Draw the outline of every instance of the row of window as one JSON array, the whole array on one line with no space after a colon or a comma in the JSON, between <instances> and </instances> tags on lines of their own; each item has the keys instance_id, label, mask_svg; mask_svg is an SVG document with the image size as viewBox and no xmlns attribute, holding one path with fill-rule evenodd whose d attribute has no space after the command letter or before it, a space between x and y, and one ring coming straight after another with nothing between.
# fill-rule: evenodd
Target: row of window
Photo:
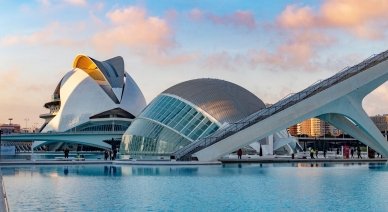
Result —
<instances>
[{"instance_id":1,"label":"row of window","mask_svg":"<svg viewBox=\"0 0 388 212\"><path fill-rule=\"evenodd\" d=\"M126 134L123 137L121 144L120 150L122 154L127 154L134 155L138 154L157 155L169 154L184 146L188 145L191 142L175 132L161 125L145 119L137 118L133 123Z\"/></svg>"},{"instance_id":2,"label":"row of window","mask_svg":"<svg viewBox=\"0 0 388 212\"><path fill-rule=\"evenodd\" d=\"M195 140L199 138L210 134L214 132L219 128L218 125L210 120L201 113L194 108L187 104L177 99L170 96L160 95L143 111L140 117L144 117L152 119L164 124L174 129L188 137L193 140Z\"/></svg>"}]
</instances>

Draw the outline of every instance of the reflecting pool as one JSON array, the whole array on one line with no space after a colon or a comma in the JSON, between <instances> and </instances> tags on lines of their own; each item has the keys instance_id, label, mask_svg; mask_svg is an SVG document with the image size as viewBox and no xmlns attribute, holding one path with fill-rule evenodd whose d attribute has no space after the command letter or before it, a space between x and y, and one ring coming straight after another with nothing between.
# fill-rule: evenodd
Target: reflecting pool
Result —
<instances>
[{"instance_id":1,"label":"reflecting pool","mask_svg":"<svg viewBox=\"0 0 388 212\"><path fill-rule=\"evenodd\" d=\"M384 163L298 163L296 164L237 164L202 166L179 166L79 165L1 167L5 186L11 211L318 211L386 211L388 207L388 166Z\"/></svg>"}]
</instances>

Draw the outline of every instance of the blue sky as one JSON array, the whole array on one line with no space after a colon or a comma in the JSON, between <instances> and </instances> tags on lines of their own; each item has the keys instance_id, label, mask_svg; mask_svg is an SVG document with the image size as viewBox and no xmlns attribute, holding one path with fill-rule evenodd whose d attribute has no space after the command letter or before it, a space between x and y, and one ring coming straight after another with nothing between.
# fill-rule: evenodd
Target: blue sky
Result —
<instances>
[{"instance_id":1,"label":"blue sky","mask_svg":"<svg viewBox=\"0 0 388 212\"><path fill-rule=\"evenodd\" d=\"M290 93L299 91L318 80L327 78L343 68L357 63L372 54L387 50L388 1L374 0L369 1L345 0L300 1L296 0L282 1L188 1L184 0L166 1L102 1L68 0L6 1L0 0L0 123L5 123L11 117L18 123L24 123L25 117L30 119L29 125L43 122L38 115L47 112L42 106L50 97L61 77L71 69L73 60L77 54L85 54L102 61L118 55L124 57L126 70L134 79L142 90L148 102L161 92L174 84L190 79L206 77L226 80L239 84L254 93L266 103L273 103ZM365 99L364 107L370 115L387 113L388 93L388 85L383 85Z\"/></svg>"}]
</instances>

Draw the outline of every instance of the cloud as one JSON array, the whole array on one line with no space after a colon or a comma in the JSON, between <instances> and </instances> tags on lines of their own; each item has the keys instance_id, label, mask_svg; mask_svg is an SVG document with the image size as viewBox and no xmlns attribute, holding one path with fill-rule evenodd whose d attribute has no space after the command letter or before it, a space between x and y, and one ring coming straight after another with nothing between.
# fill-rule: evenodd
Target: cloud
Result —
<instances>
[{"instance_id":1,"label":"cloud","mask_svg":"<svg viewBox=\"0 0 388 212\"><path fill-rule=\"evenodd\" d=\"M67 5L79 7L84 7L88 6L87 0L38 0L38 3L44 7L45 8L47 8L55 6L62 6Z\"/></svg>"},{"instance_id":2,"label":"cloud","mask_svg":"<svg viewBox=\"0 0 388 212\"><path fill-rule=\"evenodd\" d=\"M253 70L259 67L264 67L267 69L275 71L299 71L312 72L321 71L321 67L328 67L333 65L331 64L322 64L317 50L331 45L337 41L333 38L322 33L310 31L296 32L289 32L285 38L279 38L280 43L274 45L270 48L253 48L238 52L219 51L202 57L202 62L204 67L213 69L218 68L224 70L234 71L245 70ZM333 63L336 61L329 61L328 62Z\"/></svg>"},{"instance_id":3,"label":"cloud","mask_svg":"<svg viewBox=\"0 0 388 212\"><path fill-rule=\"evenodd\" d=\"M320 61L320 57L317 53L323 48L326 50L338 42L337 38L339 33L345 32L344 38L349 33L359 39L370 39L374 40L383 38L388 24L386 21L388 14L385 12L388 8L388 2L377 0L368 1L348 0L326 0L316 8L304 5L287 5L274 22L271 29L278 32L278 40L279 44L272 50L262 49L255 53L256 56L254 61L266 64L270 67L295 68L306 70L315 70L317 67L317 61Z\"/></svg>"},{"instance_id":4,"label":"cloud","mask_svg":"<svg viewBox=\"0 0 388 212\"><path fill-rule=\"evenodd\" d=\"M336 41L332 38L321 33L309 31L304 31L300 32L291 33L286 41L285 41L276 48L274 52L266 50L262 50L253 54L253 62L259 63L263 63L269 65L273 67L279 67L285 70L298 68L296 69L307 71L313 71L317 68L314 68L314 60L317 56L316 53L316 49L329 46Z\"/></svg>"},{"instance_id":5,"label":"cloud","mask_svg":"<svg viewBox=\"0 0 388 212\"><path fill-rule=\"evenodd\" d=\"M191 10L188 15L189 15L189 18L194 21L198 21L202 19L204 15L204 13L199 9L195 8Z\"/></svg>"},{"instance_id":6,"label":"cloud","mask_svg":"<svg viewBox=\"0 0 388 212\"><path fill-rule=\"evenodd\" d=\"M38 3L45 7L48 7L52 5L52 2L49 0L38 0Z\"/></svg>"},{"instance_id":7,"label":"cloud","mask_svg":"<svg viewBox=\"0 0 388 212\"><path fill-rule=\"evenodd\" d=\"M64 0L65 3L75 6L79 6L82 7L87 6L87 0Z\"/></svg>"},{"instance_id":8,"label":"cloud","mask_svg":"<svg viewBox=\"0 0 388 212\"><path fill-rule=\"evenodd\" d=\"M388 17L388 2L379 0L362 1L356 0L327 0L315 11L310 7L306 6L288 5L285 9L279 16L277 21L280 27L291 29L318 29L316 28L325 29L341 29L351 33L359 38L368 39L381 39L384 37L385 29L388 25L386 21Z\"/></svg>"},{"instance_id":9,"label":"cloud","mask_svg":"<svg viewBox=\"0 0 388 212\"><path fill-rule=\"evenodd\" d=\"M73 28L62 26L59 22L54 22L33 33L25 35L11 35L0 38L0 46L4 46L27 45L44 45L55 46L70 47L79 46L82 42L79 41L70 36L71 32L69 31ZM82 30L83 26L82 24L72 26L74 28L78 28L78 30Z\"/></svg>"},{"instance_id":10,"label":"cloud","mask_svg":"<svg viewBox=\"0 0 388 212\"><path fill-rule=\"evenodd\" d=\"M269 46L252 47L251 49L233 53L225 51L221 51L209 54L204 63L208 67L219 67L223 69L238 70L241 65L251 68L255 68L258 66L263 66L272 70L278 70L285 71L289 70L296 71L322 71L322 67L329 67L334 69L341 68L334 59L324 59L325 55L321 53L328 50L336 44L340 44L344 39L339 34L343 37L349 36L349 33L359 39L382 39L387 33L388 22L386 21L388 17L388 2L377 0L372 0L372 2L353 0L325 0L317 8L306 5L287 5L274 21L268 23L266 30L274 36ZM190 19L194 21L209 21L214 24L224 25L243 26L252 28L256 27L253 33L259 33L264 28L257 28L257 21L249 12L242 13L236 12L232 14L222 16L218 16L198 9L192 9L189 14ZM235 19L237 14L242 15L243 19ZM250 23L244 25L240 23Z\"/></svg>"},{"instance_id":11,"label":"cloud","mask_svg":"<svg viewBox=\"0 0 388 212\"><path fill-rule=\"evenodd\" d=\"M92 40L97 49L110 51L116 48L125 47L138 49L145 49L153 51L162 51L174 46L173 33L167 21L161 18L153 16L148 16L145 9L138 7L129 7L122 9L117 9L107 14L107 18L110 20L109 26L97 33Z\"/></svg>"},{"instance_id":12,"label":"cloud","mask_svg":"<svg viewBox=\"0 0 388 212\"><path fill-rule=\"evenodd\" d=\"M285 28L305 28L314 26L315 23L316 25L315 17L314 13L310 7L306 6L302 7L298 7L295 5L288 5L283 12L279 15L278 19L279 25Z\"/></svg>"},{"instance_id":13,"label":"cloud","mask_svg":"<svg viewBox=\"0 0 388 212\"><path fill-rule=\"evenodd\" d=\"M240 10L236 11L231 14L223 15L219 15L212 13L203 11L199 9L195 8L190 11L188 15L191 20L196 21L208 21L216 25L221 25L238 27L242 27L250 29L255 29L257 24L254 16L250 11L246 11Z\"/></svg>"},{"instance_id":14,"label":"cloud","mask_svg":"<svg viewBox=\"0 0 388 212\"><path fill-rule=\"evenodd\" d=\"M238 54L232 54L226 51L219 51L221 52L216 52L211 54L205 55L202 59L202 64L206 69L211 70L219 69L225 71L239 71L249 64L249 59L250 61L249 55L245 54L246 53Z\"/></svg>"}]
</instances>

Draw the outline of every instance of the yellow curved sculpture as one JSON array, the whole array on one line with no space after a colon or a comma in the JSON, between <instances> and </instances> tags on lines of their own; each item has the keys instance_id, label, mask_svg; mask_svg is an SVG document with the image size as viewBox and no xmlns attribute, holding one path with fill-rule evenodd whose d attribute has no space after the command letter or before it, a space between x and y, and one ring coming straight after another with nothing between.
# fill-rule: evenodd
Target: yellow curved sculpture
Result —
<instances>
[{"instance_id":1,"label":"yellow curved sculpture","mask_svg":"<svg viewBox=\"0 0 388 212\"><path fill-rule=\"evenodd\" d=\"M84 71L89 75L95 80L101 82L107 82L107 80L104 75L98 67L91 58L85 55L77 55L73 63L73 68L78 68Z\"/></svg>"}]
</instances>

